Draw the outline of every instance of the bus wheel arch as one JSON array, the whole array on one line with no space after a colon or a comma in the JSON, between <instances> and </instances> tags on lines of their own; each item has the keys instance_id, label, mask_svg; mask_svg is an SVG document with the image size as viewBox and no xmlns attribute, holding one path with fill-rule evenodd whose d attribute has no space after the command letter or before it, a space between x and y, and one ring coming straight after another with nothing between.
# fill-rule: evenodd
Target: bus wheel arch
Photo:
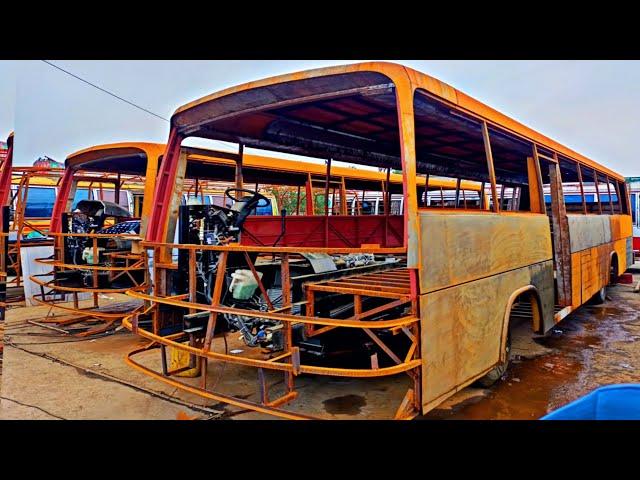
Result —
<instances>
[{"instance_id":1,"label":"bus wheel arch","mask_svg":"<svg viewBox=\"0 0 640 480\"><path fill-rule=\"evenodd\" d=\"M506 305L502 326L500 342L500 354L498 362L488 373L476 381L477 384L482 387L489 387L498 381L506 372L509 366L512 354L511 350L512 346L512 337L511 333L512 315L514 305L519 298L527 300L531 303L532 313L532 330L536 332L542 329L542 310L540 298L537 289L532 285L528 285L518 289L511 294Z\"/></svg>"},{"instance_id":2,"label":"bus wheel arch","mask_svg":"<svg viewBox=\"0 0 640 480\"><path fill-rule=\"evenodd\" d=\"M514 291L509 298L505 310L503 322L501 344L501 348L504 346L508 330L510 326L511 315L513 307L517 300L521 298L529 301L531 305L532 317L531 328L534 333L542 333L543 329L542 308L542 302L537 288L533 285L527 285Z\"/></svg>"}]
</instances>

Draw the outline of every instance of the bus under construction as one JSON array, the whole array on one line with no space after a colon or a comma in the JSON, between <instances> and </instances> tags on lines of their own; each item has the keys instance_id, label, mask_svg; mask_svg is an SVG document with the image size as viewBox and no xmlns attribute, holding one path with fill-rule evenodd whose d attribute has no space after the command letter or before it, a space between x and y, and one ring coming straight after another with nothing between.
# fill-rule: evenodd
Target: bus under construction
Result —
<instances>
[{"instance_id":1,"label":"bus under construction","mask_svg":"<svg viewBox=\"0 0 640 480\"><path fill-rule=\"evenodd\" d=\"M152 343L129 354L130 365L167 384L231 405L288 418L314 417L296 407L296 378L302 376L372 377L391 376L409 380L404 397L397 399L396 419L427 412L473 381L489 386L503 375L510 361L511 330L516 318L528 317L531 332L543 334L586 301L605 301L605 289L633 260L629 190L622 176L523 125L434 78L400 65L374 62L305 71L247 83L203 97L179 108L171 118L171 129L158 177L143 248L154 261L147 289L131 289L126 294L145 302L144 309L124 318L123 325ZM247 215L266 199L250 186L243 163L245 147L324 159L329 173L335 161L401 171L403 211L381 215L353 215L329 210L327 180L324 211L280 218ZM225 193L236 201L232 207L212 206L196 214L180 203L188 165L181 143L190 136L238 143L238 153L228 157L235 161L235 187ZM210 373L219 364L255 370L256 390L251 399L217 389ZM427 193L436 177L451 179L455 200L435 206ZM488 206L480 194L478 205L461 203L463 182L475 182L490 192ZM167 362L167 352L181 351L189 360L183 366ZM578 185L579 203L565 202L565 185ZM154 350L160 353L161 370L141 358ZM199 384L179 379L185 372L197 372ZM197 174L206 177L212 167L203 163ZM284 381L274 388L274 378L284 374ZM592 198L585 193L591 187L599 193ZM230 352L236 339L244 345Z\"/></svg>"}]
</instances>

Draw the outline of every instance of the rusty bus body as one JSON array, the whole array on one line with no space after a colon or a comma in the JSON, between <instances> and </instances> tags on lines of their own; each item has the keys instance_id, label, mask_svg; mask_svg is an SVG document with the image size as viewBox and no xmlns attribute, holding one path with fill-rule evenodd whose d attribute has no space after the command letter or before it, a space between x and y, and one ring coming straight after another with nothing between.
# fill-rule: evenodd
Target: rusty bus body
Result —
<instances>
[{"instance_id":1,"label":"rusty bus body","mask_svg":"<svg viewBox=\"0 0 640 480\"><path fill-rule=\"evenodd\" d=\"M11 174L13 154L13 149L14 135L12 131L7 140L7 144L8 148L5 156L0 159L0 321L4 322L6 305L6 283L7 279L8 247L9 213L9 208L11 181Z\"/></svg>"},{"instance_id":2,"label":"rusty bus body","mask_svg":"<svg viewBox=\"0 0 640 480\"><path fill-rule=\"evenodd\" d=\"M631 217L628 191L622 176L521 124L436 79L400 65L374 62L305 71L247 83L206 96L179 108L172 117L170 135L159 174L144 247L155 259L149 290L126 293L145 302L145 310L123 319L125 327L154 343L129 354L128 363L156 379L210 399L287 418L309 418L281 407L297 398L295 378L303 374L364 377L409 374L411 386L399 406L396 419L427 412L473 381L496 381L509 363L510 322L515 311L527 311L533 333L542 334L587 300L603 294L604 287L631 263ZM187 165L180 144L190 136L238 143L236 182L242 188L244 147L324 158L330 171L332 160L402 171L404 209L401 216L328 215L302 215L288 220L295 234L283 241L274 237L269 218L252 218L235 238L211 246L193 242L174 243L180 189ZM222 323L250 319L282 329L284 347L276 353L241 355L213 352L213 338L226 335ZM301 255L371 254L401 260L336 277L299 280L290 267ZM491 208L465 208L456 201L453 208L432 208L420 193L419 177L428 185L433 176L451 177L457 183L475 180L491 191ZM354 343L374 342L369 366L325 365L310 361L310 342L338 332L351 333ZM258 400L248 400L206 388L208 362L231 363L257 369ZM228 304L229 261L250 269L259 288L256 294L266 306L257 311ZM608 192L608 201L587 202L583 191L579 210L568 212L563 197L563 183L579 183L581 191L591 183ZM217 257L210 302L202 302L196 288L197 260L205 254ZM268 257L280 275L281 301L275 306L260 279L260 257ZM164 368L160 373L134 359L138 353L160 347ZM270 398L264 371L283 372L285 389L276 399ZM166 366L167 346L192 356L188 366L172 370ZM172 252L178 249L188 261L188 282L177 284ZM199 387L177 380L175 376L199 363L201 370ZM325 306L338 298L343 311L337 317ZM292 288L302 282L303 296L294 300ZM552 197L548 205L543 195L546 187Z\"/></svg>"},{"instance_id":3,"label":"rusty bus body","mask_svg":"<svg viewBox=\"0 0 640 480\"><path fill-rule=\"evenodd\" d=\"M163 148L158 144L129 142L91 147L70 155L66 158L64 173L57 189L57 195L52 214L48 236L54 238L54 254L52 258L36 259L37 263L51 267L50 273L31 275L30 279L40 287L40 294L33 297L34 301L54 307L43 321L64 327L88 320L101 323L94 327L75 327L78 335L85 336L107 331L125 315L135 309L136 303L102 306L100 299L110 294L121 293L130 288L143 288L147 272L145 260L136 247L140 237L136 229L144 229L150 212L150 201L136 205L135 198L152 197L155 178ZM90 297L93 305L86 307L79 305L83 297ZM57 311L68 313L67 317L56 316ZM73 307L66 304L69 295L73 301Z\"/></svg>"},{"instance_id":4,"label":"rusty bus body","mask_svg":"<svg viewBox=\"0 0 640 480\"><path fill-rule=\"evenodd\" d=\"M9 226L7 268L9 278L8 286L17 287L12 292L11 296L7 298L7 302L18 302L24 300L24 295L19 291L23 284L21 249L27 247L35 247L52 245L51 239L47 238L51 214L49 207L53 207L56 195L56 189L61 179L63 170L58 168L36 167L13 167L12 172L10 198L9 202L11 216ZM33 200L40 191L50 193L46 199Z\"/></svg>"},{"instance_id":5,"label":"rusty bus body","mask_svg":"<svg viewBox=\"0 0 640 480\"><path fill-rule=\"evenodd\" d=\"M24 237L34 232L46 237L49 228L51 213L57 195L57 191L64 171L62 168L55 168L33 166L29 167L16 167L12 168L11 204L13 217L11 221L11 231L21 231Z\"/></svg>"}]
</instances>

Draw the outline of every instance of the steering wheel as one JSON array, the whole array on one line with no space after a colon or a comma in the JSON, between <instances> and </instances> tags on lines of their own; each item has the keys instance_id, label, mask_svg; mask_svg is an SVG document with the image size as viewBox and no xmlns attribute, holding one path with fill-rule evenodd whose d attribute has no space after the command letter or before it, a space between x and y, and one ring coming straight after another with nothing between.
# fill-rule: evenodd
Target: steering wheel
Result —
<instances>
[{"instance_id":1,"label":"steering wheel","mask_svg":"<svg viewBox=\"0 0 640 480\"><path fill-rule=\"evenodd\" d=\"M270 204L270 200L263 195L255 191L246 189L234 188L227 188L225 191L225 195L233 201L238 202L243 201L237 197L237 193L246 193L252 196L248 203L252 203L256 202L256 207L265 207ZM234 195L232 195L231 192L238 192ZM260 204L259 201L264 201L264 204Z\"/></svg>"}]
</instances>

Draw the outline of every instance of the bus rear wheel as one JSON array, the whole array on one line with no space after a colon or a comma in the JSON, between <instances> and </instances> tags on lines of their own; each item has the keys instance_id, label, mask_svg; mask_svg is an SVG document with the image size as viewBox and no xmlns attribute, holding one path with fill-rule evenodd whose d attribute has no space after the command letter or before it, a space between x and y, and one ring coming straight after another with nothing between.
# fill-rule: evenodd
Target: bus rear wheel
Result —
<instances>
[{"instance_id":1,"label":"bus rear wheel","mask_svg":"<svg viewBox=\"0 0 640 480\"><path fill-rule=\"evenodd\" d=\"M505 348L505 361L499 363L491 370L487 374L476 381L476 385L484 388L488 388L494 385L506 372L509 366L511 358L511 333L509 330L507 337Z\"/></svg>"}]
</instances>

